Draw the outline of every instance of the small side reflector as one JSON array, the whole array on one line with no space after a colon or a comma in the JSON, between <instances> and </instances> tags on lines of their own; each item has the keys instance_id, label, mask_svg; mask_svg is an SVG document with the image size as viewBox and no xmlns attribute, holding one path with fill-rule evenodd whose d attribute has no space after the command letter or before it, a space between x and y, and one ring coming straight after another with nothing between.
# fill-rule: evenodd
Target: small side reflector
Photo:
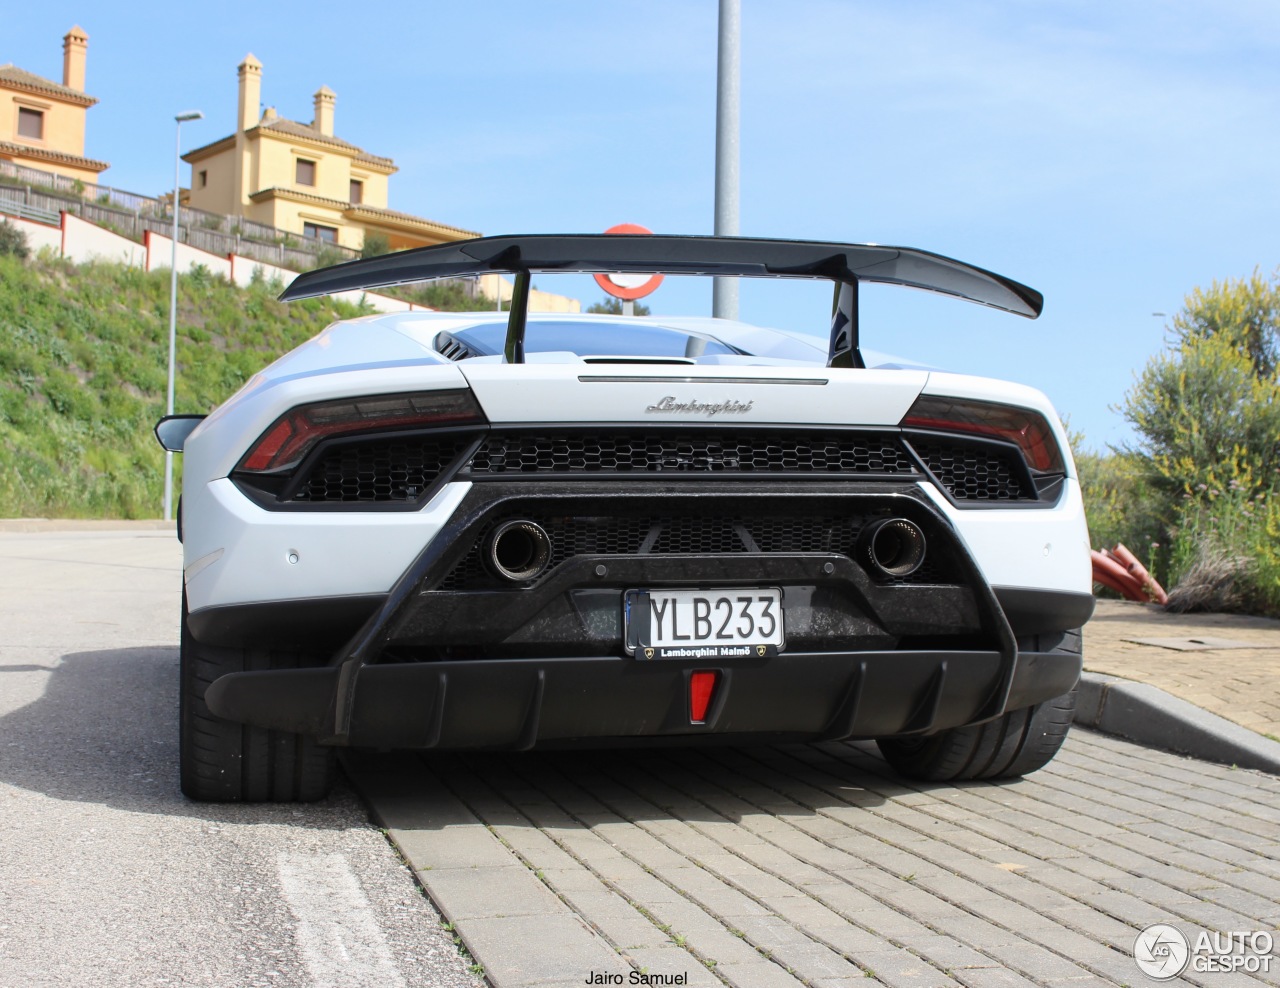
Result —
<instances>
[{"instance_id":1,"label":"small side reflector","mask_svg":"<svg viewBox=\"0 0 1280 988\"><path fill-rule=\"evenodd\" d=\"M690 678L690 715L691 723L696 724L705 723L706 717L719 677L719 671L693 671Z\"/></svg>"}]
</instances>

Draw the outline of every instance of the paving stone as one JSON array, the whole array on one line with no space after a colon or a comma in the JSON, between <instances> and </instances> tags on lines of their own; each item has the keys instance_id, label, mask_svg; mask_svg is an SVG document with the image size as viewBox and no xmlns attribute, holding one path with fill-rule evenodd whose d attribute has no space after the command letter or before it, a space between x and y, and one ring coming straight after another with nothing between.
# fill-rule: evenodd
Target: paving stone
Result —
<instances>
[{"instance_id":1,"label":"paving stone","mask_svg":"<svg viewBox=\"0 0 1280 988\"><path fill-rule=\"evenodd\" d=\"M828 977L836 978L857 976L861 971L858 966L846 958L839 952L817 942L811 942L806 946L784 948L776 954L776 959L807 980Z\"/></svg>"},{"instance_id":2,"label":"paving stone","mask_svg":"<svg viewBox=\"0 0 1280 988\"><path fill-rule=\"evenodd\" d=\"M744 933L747 941L755 948L772 954L778 952L788 946L802 948L810 942L809 938L782 919L775 916L745 917L735 921L735 926Z\"/></svg>"},{"instance_id":3,"label":"paving stone","mask_svg":"<svg viewBox=\"0 0 1280 988\"><path fill-rule=\"evenodd\" d=\"M958 985L956 980L908 951L896 948L861 953L855 958L858 965L877 981L895 988L938 988Z\"/></svg>"},{"instance_id":4,"label":"paving stone","mask_svg":"<svg viewBox=\"0 0 1280 988\"><path fill-rule=\"evenodd\" d=\"M828 907L846 917L857 912L879 908L881 904L874 896L860 889L843 882L832 882L829 875L825 883L806 886L804 890Z\"/></svg>"},{"instance_id":5,"label":"paving stone","mask_svg":"<svg viewBox=\"0 0 1280 988\"><path fill-rule=\"evenodd\" d=\"M516 866L520 866L519 860L478 821L470 825L448 827L441 830L409 830L394 828L397 844L408 863L416 870L424 872L457 869L467 871L479 868L489 869Z\"/></svg>"},{"instance_id":6,"label":"paving stone","mask_svg":"<svg viewBox=\"0 0 1280 988\"><path fill-rule=\"evenodd\" d=\"M998 966L999 962L987 955L973 949L951 936L940 934L912 938L909 945L911 951L920 955L935 967L943 971L965 968Z\"/></svg>"},{"instance_id":7,"label":"paving stone","mask_svg":"<svg viewBox=\"0 0 1280 988\"><path fill-rule=\"evenodd\" d=\"M805 983L778 964L768 961L761 960L753 963L716 965L715 974L726 981L733 988L799 988Z\"/></svg>"},{"instance_id":8,"label":"paving stone","mask_svg":"<svg viewBox=\"0 0 1280 988\"><path fill-rule=\"evenodd\" d=\"M723 982L717 975L718 967L707 968L690 953L680 948L668 950L648 949L634 952L630 957L635 970L650 975L664 974L669 975L685 975L687 979L686 984L695 988L723 988ZM633 982L629 980L623 983L629 987L636 983L644 985L644 981ZM582 988L581 982L572 988Z\"/></svg>"},{"instance_id":9,"label":"paving stone","mask_svg":"<svg viewBox=\"0 0 1280 988\"><path fill-rule=\"evenodd\" d=\"M1044 948L1026 943L1011 945L996 945L987 952L1010 969L1033 976L1037 981L1054 981L1063 979L1087 977L1090 972L1073 962Z\"/></svg>"},{"instance_id":10,"label":"paving stone","mask_svg":"<svg viewBox=\"0 0 1280 988\"><path fill-rule=\"evenodd\" d=\"M652 921L614 893L600 886L598 890L576 890L564 891L564 900L571 909L584 918L617 949L622 950L664 946L672 942L670 936L659 929Z\"/></svg>"},{"instance_id":11,"label":"paving stone","mask_svg":"<svg viewBox=\"0 0 1280 988\"><path fill-rule=\"evenodd\" d=\"M548 919L589 918L601 935L592 940L621 972L634 951L687 966L693 984L795 986L789 965L811 986L964 984L968 988L1139 984L1130 949L1138 929L1150 922L1248 929L1280 920L1280 842L1276 841L1280 783L1268 777L1196 763L1077 730L1053 765L1018 783L915 787L888 779L883 763L863 745L840 744L615 758L442 760L412 786L444 796L444 806L417 816L425 825L417 851L441 863L422 875L462 917L456 927L470 943L472 925L493 923L487 889L512 881L527 891L507 897L506 910L552 909ZM534 971L528 983L581 985L587 970ZM383 779L400 819L414 820L413 798ZM1227 976L1201 977L1199 988L1228 988ZM877 978L864 978L856 965L875 957ZM707 969L673 937L717 965Z\"/></svg>"},{"instance_id":12,"label":"paving stone","mask_svg":"<svg viewBox=\"0 0 1280 988\"><path fill-rule=\"evenodd\" d=\"M509 848L537 869L569 869L580 866L578 862L558 845L548 836L527 823L521 826L495 827L495 835L505 840ZM492 825L491 819L486 815L483 822Z\"/></svg>"},{"instance_id":13,"label":"paving stone","mask_svg":"<svg viewBox=\"0 0 1280 988\"><path fill-rule=\"evenodd\" d=\"M486 977L495 988L509 988L555 982L583 984L590 971L626 971L618 955L575 916L564 914L555 916L527 916L475 919L466 923L462 934L472 956L484 966Z\"/></svg>"},{"instance_id":14,"label":"paving stone","mask_svg":"<svg viewBox=\"0 0 1280 988\"><path fill-rule=\"evenodd\" d=\"M450 869L419 873L420 878L445 917L454 922L478 917L549 916L565 913L565 907L557 897L523 865L516 864L503 868Z\"/></svg>"},{"instance_id":15,"label":"paving stone","mask_svg":"<svg viewBox=\"0 0 1280 988\"><path fill-rule=\"evenodd\" d=\"M1002 968L974 968L954 972L956 979L968 988L1030 988L1037 983L1013 972Z\"/></svg>"},{"instance_id":16,"label":"paving stone","mask_svg":"<svg viewBox=\"0 0 1280 988\"><path fill-rule=\"evenodd\" d=\"M946 926L945 933L982 952L990 954L992 948L1005 945L1026 943L1022 935L976 917L951 922Z\"/></svg>"},{"instance_id":17,"label":"paving stone","mask_svg":"<svg viewBox=\"0 0 1280 988\"><path fill-rule=\"evenodd\" d=\"M814 926L805 928L805 933L842 954L849 955L885 948L887 942L884 937L861 928L850 922L846 921L834 926Z\"/></svg>"}]
</instances>

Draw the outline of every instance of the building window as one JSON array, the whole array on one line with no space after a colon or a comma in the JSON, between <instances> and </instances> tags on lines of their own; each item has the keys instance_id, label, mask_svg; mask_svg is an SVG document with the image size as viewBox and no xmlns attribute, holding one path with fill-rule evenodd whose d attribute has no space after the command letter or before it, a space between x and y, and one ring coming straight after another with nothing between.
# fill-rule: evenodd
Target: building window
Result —
<instances>
[{"instance_id":1,"label":"building window","mask_svg":"<svg viewBox=\"0 0 1280 988\"><path fill-rule=\"evenodd\" d=\"M304 159L297 159L296 164L296 169L295 180L297 185L316 186L316 162Z\"/></svg>"},{"instance_id":2,"label":"building window","mask_svg":"<svg viewBox=\"0 0 1280 988\"><path fill-rule=\"evenodd\" d=\"M198 184L200 188L205 188L207 185L207 170L201 170L198 174Z\"/></svg>"},{"instance_id":3,"label":"building window","mask_svg":"<svg viewBox=\"0 0 1280 988\"><path fill-rule=\"evenodd\" d=\"M36 140L43 140L44 112L28 108L20 107L18 111L18 136Z\"/></svg>"},{"instance_id":4,"label":"building window","mask_svg":"<svg viewBox=\"0 0 1280 988\"><path fill-rule=\"evenodd\" d=\"M304 227L303 232L305 236L321 240L330 243L337 243L337 228L320 225L308 222L304 222Z\"/></svg>"},{"instance_id":5,"label":"building window","mask_svg":"<svg viewBox=\"0 0 1280 988\"><path fill-rule=\"evenodd\" d=\"M359 204L363 202L363 181L352 179L350 183L349 201L353 204Z\"/></svg>"}]
</instances>

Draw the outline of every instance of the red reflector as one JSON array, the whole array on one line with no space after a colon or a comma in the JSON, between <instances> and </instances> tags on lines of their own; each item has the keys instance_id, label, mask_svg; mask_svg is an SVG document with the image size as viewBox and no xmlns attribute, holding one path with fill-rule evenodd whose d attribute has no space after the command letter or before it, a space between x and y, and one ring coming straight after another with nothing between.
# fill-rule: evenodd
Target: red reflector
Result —
<instances>
[{"instance_id":1,"label":"red reflector","mask_svg":"<svg viewBox=\"0 0 1280 988\"><path fill-rule=\"evenodd\" d=\"M691 674L690 683L690 709L691 723L705 723L706 716L719 676L718 671L695 671Z\"/></svg>"}]
</instances>

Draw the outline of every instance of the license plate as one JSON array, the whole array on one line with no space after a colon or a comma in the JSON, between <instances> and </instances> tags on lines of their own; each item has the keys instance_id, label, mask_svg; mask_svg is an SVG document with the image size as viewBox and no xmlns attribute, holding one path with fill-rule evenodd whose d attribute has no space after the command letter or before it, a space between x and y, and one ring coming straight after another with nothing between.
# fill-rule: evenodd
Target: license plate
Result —
<instances>
[{"instance_id":1,"label":"license plate","mask_svg":"<svg viewBox=\"0 0 1280 988\"><path fill-rule=\"evenodd\" d=\"M627 651L640 659L693 658L718 659L775 656L784 646L782 591L778 588L753 589L736 588L700 590L628 590L624 596L624 605Z\"/></svg>"}]
</instances>

